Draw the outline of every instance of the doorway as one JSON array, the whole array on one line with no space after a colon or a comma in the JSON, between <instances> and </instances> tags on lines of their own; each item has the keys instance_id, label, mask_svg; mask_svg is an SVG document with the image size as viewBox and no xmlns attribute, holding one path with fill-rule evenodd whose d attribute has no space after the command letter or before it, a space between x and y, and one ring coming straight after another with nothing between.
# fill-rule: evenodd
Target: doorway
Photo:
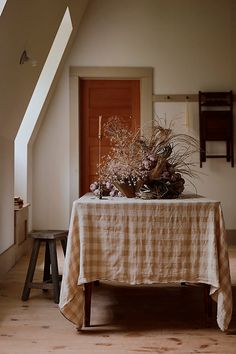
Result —
<instances>
[{"instance_id":1,"label":"doorway","mask_svg":"<svg viewBox=\"0 0 236 354\"><path fill-rule=\"evenodd\" d=\"M74 200L78 198L78 196L82 194L79 183L82 171L80 169L81 164L80 161L80 148L81 144L80 140L82 133L80 130L79 122L80 106L79 102L80 86L81 79L104 80L138 80L140 84L140 125L143 134L148 135L152 126L153 112L153 103L152 99L153 91L153 68L149 67L88 67L72 66L70 69L70 140L69 153L70 159L69 163L70 165L70 177L69 193L70 205L72 205Z\"/></svg>"},{"instance_id":2,"label":"doorway","mask_svg":"<svg viewBox=\"0 0 236 354\"><path fill-rule=\"evenodd\" d=\"M119 118L124 126L135 132L140 126L140 80L111 80L79 79L80 95L79 94L80 105L79 120L80 130L80 196L89 191L90 184L98 179L98 147L99 141L98 137L99 123L99 116L101 121L102 134L104 125L108 120L115 116ZM101 140L101 156L105 155L109 153L110 147L109 140L104 137Z\"/></svg>"}]
</instances>

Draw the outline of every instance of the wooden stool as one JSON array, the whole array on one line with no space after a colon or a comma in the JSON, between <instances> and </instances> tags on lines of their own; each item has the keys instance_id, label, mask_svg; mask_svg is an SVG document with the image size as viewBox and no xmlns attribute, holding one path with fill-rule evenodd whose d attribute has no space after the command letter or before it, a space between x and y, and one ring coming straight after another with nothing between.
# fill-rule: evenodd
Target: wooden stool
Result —
<instances>
[{"instance_id":1,"label":"wooden stool","mask_svg":"<svg viewBox=\"0 0 236 354\"><path fill-rule=\"evenodd\" d=\"M66 252L66 243L67 239L68 231L64 230L41 230L37 231L32 231L29 235L33 240L33 244L31 256L27 273L24 287L22 295L22 300L24 301L28 300L30 293L31 288L46 290L51 289L53 290L54 300L55 303L59 303L60 288L60 284L61 276L59 275L58 268L57 254L56 245L56 241L60 239L63 250L64 256ZM33 279L38 256L40 246L42 242L46 242L45 253L44 267L43 282L33 282ZM50 272L50 265L51 267L51 275Z\"/></svg>"}]
</instances>

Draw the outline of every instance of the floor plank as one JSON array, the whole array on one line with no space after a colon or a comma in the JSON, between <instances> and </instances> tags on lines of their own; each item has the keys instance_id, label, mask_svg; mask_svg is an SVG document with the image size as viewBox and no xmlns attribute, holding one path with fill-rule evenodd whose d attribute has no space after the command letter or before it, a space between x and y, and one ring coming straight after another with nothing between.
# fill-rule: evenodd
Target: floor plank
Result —
<instances>
[{"instance_id":1,"label":"floor plank","mask_svg":"<svg viewBox=\"0 0 236 354\"><path fill-rule=\"evenodd\" d=\"M232 354L236 352L236 313L235 309L228 333L221 333L214 320L210 327L206 327L203 302L203 288L195 286L142 286L134 287L111 283L103 282L93 290L92 305L91 327L78 332L73 324L67 321L60 313L57 306L53 301L51 292L46 293L36 289L31 290L30 298L26 303L20 300L29 258L24 256L0 283L0 354L35 354L56 353L71 354L78 353L82 354L101 353L151 353L186 354L195 353ZM229 248L230 256L230 265L234 299L236 299L236 246ZM37 268L36 279L42 276L42 253ZM63 258L60 254L60 269L62 270Z\"/></svg>"}]
</instances>

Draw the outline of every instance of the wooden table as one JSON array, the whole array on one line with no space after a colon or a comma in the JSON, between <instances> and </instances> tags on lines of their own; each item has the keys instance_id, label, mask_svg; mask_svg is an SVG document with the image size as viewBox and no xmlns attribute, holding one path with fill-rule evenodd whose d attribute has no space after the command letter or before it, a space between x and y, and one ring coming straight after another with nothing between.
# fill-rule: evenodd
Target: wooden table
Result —
<instances>
[{"instance_id":1,"label":"wooden table","mask_svg":"<svg viewBox=\"0 0 236 354\"><path fill-rule=\"evenodd\" d=\"M89 193L74 202L72 210L59 307L63 315L80 329L84 323L84 284L99 280L107 280L133 284L172 283L179 283L183 282L208 284L210 288L210 294L217 303L217 322L221 330L226 330L230 322L232 313L232 296L228 256L223 216L220 202L197 196L184 196L180 199L166 200L146 200L131 198L117 198L107 197L100 200Z\"/></svg>"}]
</instances>

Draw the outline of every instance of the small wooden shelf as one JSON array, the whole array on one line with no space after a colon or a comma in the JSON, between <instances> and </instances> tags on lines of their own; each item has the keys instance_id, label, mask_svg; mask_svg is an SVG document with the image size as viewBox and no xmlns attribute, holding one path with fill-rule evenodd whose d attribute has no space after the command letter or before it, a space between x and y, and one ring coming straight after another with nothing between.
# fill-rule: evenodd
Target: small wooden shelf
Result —
<instances>
[{"instance_id":1,"label":"small wooden shelf","mask_svg":"<svg viewBox=\"0 0 236 354\"><path fill-rule=\"evenodd\" d=\"M30 204L25 204L20 208L15 207L14 212L14 226L15 240L15 244L20 245L25 241L26 241L28 232L28 212Z\"/></svg>"}]
</instances>

